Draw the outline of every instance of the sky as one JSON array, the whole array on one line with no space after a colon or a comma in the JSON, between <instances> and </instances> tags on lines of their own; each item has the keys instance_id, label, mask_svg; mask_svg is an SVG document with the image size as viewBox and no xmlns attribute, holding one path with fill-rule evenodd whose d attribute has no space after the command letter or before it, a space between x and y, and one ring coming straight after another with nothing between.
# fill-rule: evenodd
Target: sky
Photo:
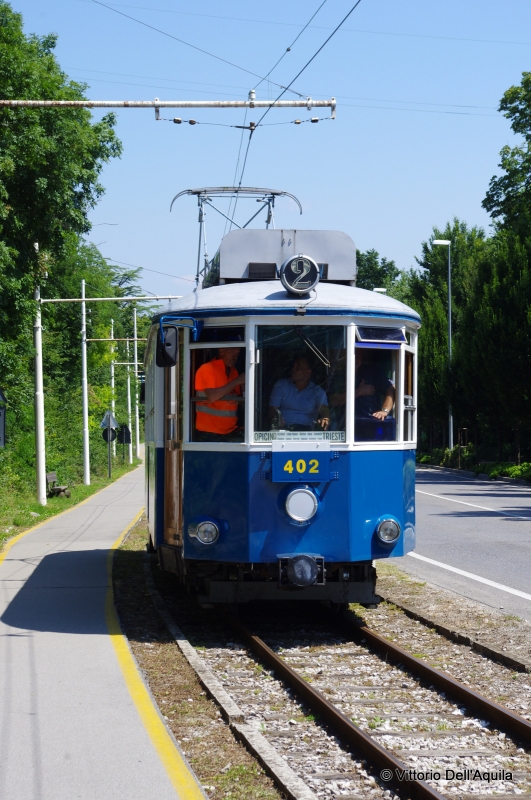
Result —
<instances>
[{"instance_id":1,"label":"sky","mask_svg":"<svg viewBox=\"0 0 531 800\"><path fill-rule=\"evenodd\" d=\"M362 0L344 24L291 87L302 94L318 99L337 98L337 118L331 121L328 109L272 109L251 140L242 185L281 189L296 195L304 209L301 217L293 201L279 198L275 211L276 227L345 230L362 251L373 248L405 270L415 265L423 241L455 217L488 230L491 220L481 206L491 177L497 173L501 147L518 143L497 107L505 90L521 81L522 72L531 69L531 4L526 0L441 0L437 3L418 0ZM86 97L105 100L246 99L255 86L257 98L272 99L296 76L352 7L356 0L317 1L271 0L266 4L252 0L124 0L103 5L93 0L12 0L13 9L23 15L25 33L58 34L56 57L70 78L87 83ZM245 112L240 109L163 110L157 122L153 110L117 110L117 132L124 146L123 156L105 165L101 177L106 193L90 216L93 227L87 238L116 264L142 267L141 284L146 293L181 295L192 291L197 259L197 201L188 195L177 200L170 214L171 199L184 189L238 184L249 132L231 126L243 124ZM225 231L225 220L209 209L206 220L208 254L213 256ZM241 224L257 210L255 200L239 201L236 220ZM196 125L172 123L173 116L198 120ZM318 124L290 124L313 116L321 118ZM247 112L246 122L259 120L257 109ZM282 55L283 59L264 82L264 78ZM316 10L314 20L293 43ZM263 227L264 214L252 224ZM203 54L173 37L208 52ZM93 111L94 120L106 112Z\"/></svg>"}]
</instances>

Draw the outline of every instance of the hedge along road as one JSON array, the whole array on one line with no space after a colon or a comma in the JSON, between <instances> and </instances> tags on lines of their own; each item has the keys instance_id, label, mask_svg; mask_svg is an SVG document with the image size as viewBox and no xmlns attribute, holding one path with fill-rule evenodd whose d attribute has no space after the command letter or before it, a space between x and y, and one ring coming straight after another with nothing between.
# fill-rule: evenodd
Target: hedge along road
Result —
<instances>
[{"instance_id":1,"label":"hedge along road","mask_svg":"<svg viewBox=\"0 0 531 800\"><path fill-rule=\"evenodd\" d=\"M429 469L417 469L416 516L417 546L413 554L405 558L391 561L409 574L450 590L491 607L531 620L531 580L529 576L529 565L531 561L531 487L510 485L495 481L484 481Z\"/></svg>"},{"instance_id":2,"label":"hedge along road","mask_svg":"<svg viewBox=\"0 0 531 800\"><path fill-rule=\"evenodd\" d=\"M0 556L0 737L0 797L4 800L63 800L104 798L108 800L142 800L152 796L165 800L205 798L203 793L154 706L120 630L114 607L110 577L113 550L142 512L144 468L139 468L62 514L36 526L9 543Z\"/></svg>"}]
</instances>

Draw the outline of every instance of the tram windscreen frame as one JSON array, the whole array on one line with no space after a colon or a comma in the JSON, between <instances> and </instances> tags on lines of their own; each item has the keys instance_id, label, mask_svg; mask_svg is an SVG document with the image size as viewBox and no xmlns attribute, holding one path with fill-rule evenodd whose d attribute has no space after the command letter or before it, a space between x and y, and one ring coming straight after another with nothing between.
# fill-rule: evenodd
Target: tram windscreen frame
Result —
<instances>
[{"instance_id":1,"label":"tram windscreen frame","mask_svg":"<svg viewBox=\"0 0 531 800\"><path fill-rule=\"evenodd\" d=\"M346 412L347 328L343 325L264 325L257 328L256 347L260 354L255 374L255 419L254 442L265 442L281 439L296 441L309 441L326 440L339 443L346 441Z\"/></svg>"}]
</instances>

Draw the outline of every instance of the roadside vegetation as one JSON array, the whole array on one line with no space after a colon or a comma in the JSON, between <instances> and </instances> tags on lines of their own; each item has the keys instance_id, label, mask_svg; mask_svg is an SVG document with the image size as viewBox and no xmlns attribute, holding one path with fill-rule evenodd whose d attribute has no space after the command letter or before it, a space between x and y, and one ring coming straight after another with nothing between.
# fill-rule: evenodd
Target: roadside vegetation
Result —
<instances>
[{"instance_id":1,"label":"roadside vegetation","mask_svg":"<svg viewBox=\"0 0 531 800\"><path fill-rule=\"evenodd\" d=\"M86 281L88 296L128 296L140 294L137 270L122 270L108 263L84 237L91 227L88 217L104 190L98 179L105 164L120 155L122 146L115 133L115 115L109 114L95 122L87 109L14 109L0 109L0 386L6 398L6 444L0 451L0 537L9 526L28 525L31 514L49 515L52 509L63 509L72 501L53 498L45 511L35 504L34 365L33 326L36 310L34 288L40 286L42 298L81 297L81 279ZM78 304L42 306L46 440L46 469L57 473L59 483L74 486L72 502L88 490L82 486L81 347L81 308ZM83 99L86 86L67 78L54 57L55 36L28 36L23 33L22 19L5 0L0 0L0 94L1 98ZM107 472L107 449L98 426L111 402L110 381L111 348L107 342L89 343L88 357L91 463L94 486L104 485ZM112 318L115 337L132 337L132 303L95 303L88 307L87 334L88 338L109 338ZM116 367L116 416L120 423L127 421L125 367ZM139 336L144 336L148 318L145 307L139 306ZM125 344L116 345L115 360L127 361ZM122 467L122 448L118 445L114 468Z\"/></svg>"},{"instance_id":2,"label":"roadside vegetation","mask_svg":"<svg viewBox=\"0 0 531 800\"><path fill-rule=\"evenodd\" d=\"M443 226L435 228L422 246L416 268L404 273L399 272L393 262L382 258L374 251L359 258L359 285L365 288L386 287L389 294L415 308L421 314L422 326L419 337L419 452L421 462L465 467L495 476L503 475L531 480L531 301L531 72L525 72L520 85L507 89L498 108L511 123L512 131L522 139L516 147L505 146L500 153L500 175L492 178L482 205L492 215L492 228L490 233L455 218ZM431 245L434 239L451 240L452 300L452 364L448 359L447 312L448 306L448 247ZM462 446L448 451L448 409L451 404L454 418L454 443Z\"/></svg>"},{"instance_id":3,"label":"roadside vegetation","mask_svg":"<svg viewBox=\"0 0 531 800\"><path fill-rule=\"evenodd\" d=\"M419 458L421 462L463 467L481 472L531 479L531 180L531 73L524 73L521 84L507 90L498 108L508 119L521 144L501 149L500 175L492 178L482 205L494 220L489 234L456 218L434 229L422 244L416 267L404 273L373 249L358 253L358 286L368 289L380 288L416 309L423 318L419 341ZM116 117L109 113L96 122L88 109L14 109L0 109L0 386L6 397L6 446L0 450L0 525L10 526L21 508L30 508L35 489L34 381L33 325L36 309L33 293L38 285L44 298L79 297L81 280L85 279L88 296L139 296L138 270L124 270L108 262L84 237L90 230L89 214L104 191L99 176L107 163L121 154L122 146L115 132ZM82 474L80 304L42 306L47 464L47 471L56 471L60 484L80 485ZM84 99L86 85L69 79L54 57L55 35L34 36L23 33L22 19L5 0L0 0L0 96L4 98ZM110 376L111 349L107 342L91 342L88 351L91 469L95 481L106 475L106 448L98 425L111 403ZM108 338L113 320L115 338L132 337L132 303L92 303L87 312L87 338ZM447 331L447 247L431 246L438 237L451 240L453 359L449 365ZM126 367L116 367L116 415L119 423L126 422ZM448 405L453 408L455 437L462 446L448 451ZM145 336L149 322L149 308L138 303L139 336ZM116 361L128 361L125 343L119 343L114 353ZM115 466L120 465L122 453L118 446Z\"/></svg>"}]
</instances>

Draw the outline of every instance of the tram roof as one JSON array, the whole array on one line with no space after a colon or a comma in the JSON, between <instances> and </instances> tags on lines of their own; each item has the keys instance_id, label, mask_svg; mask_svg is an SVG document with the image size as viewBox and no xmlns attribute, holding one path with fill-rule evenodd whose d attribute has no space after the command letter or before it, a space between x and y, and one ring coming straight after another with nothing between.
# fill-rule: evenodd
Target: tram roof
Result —
<instances>
[{"instance_id":1,"label":"tram roof","mask_svg":"<svg viewBox=\"0 0 531 800\"><path fill-rule=\"evenodd\" d=\"M367 317L400 318L417 323L421 322L418 313L400 301L380 293L355 287L322 282L312 292L310 297L295 297L283 289L280 281L257 281L255 282L235 283L212 287L195 291L171 303L155 315L154 322L162 315L177 313L193 314L202 318L210 316L289 315L304 307L306 316L327 315L347 315Z\"/></svg>"}]
</instances>

